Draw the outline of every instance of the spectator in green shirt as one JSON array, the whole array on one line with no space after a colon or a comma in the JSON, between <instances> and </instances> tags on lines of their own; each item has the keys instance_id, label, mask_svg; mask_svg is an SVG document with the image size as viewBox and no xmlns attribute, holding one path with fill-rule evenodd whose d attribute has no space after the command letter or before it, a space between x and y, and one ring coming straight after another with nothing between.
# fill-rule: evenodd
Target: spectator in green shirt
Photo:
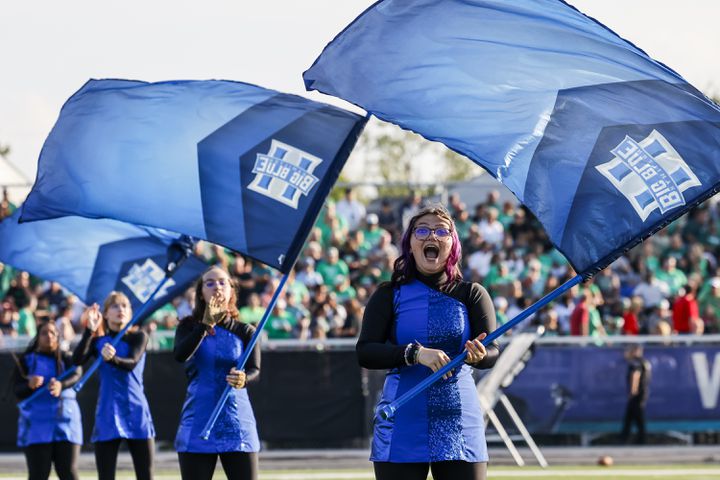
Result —
<instances>
[{"instance_id":1,"label":"spectator in green shirt","mask_svg":"<svg viewBox=\"0 0 720 480\"><path fill-rule=\"evenodd\" d=\"M327 250L327 259L319 262L316 268L317 272L321 274L325 284L329 287L335 286L338 276L349 276L349 269L346 263L339 258L339 252L337 248L332 247Z\"/></svg>"},{"instance_id":2,"label":"spectator in green shirt","mask_svg":"<svg viewBox=\"0 0 720 480\"><path fill-rule=\"evenodd\" d=\"M685 274L676 267L677 262L676 258L672 256L669 256L664 260L662 269L657 272L656 277L659 281L664 282L668 287L671 296L676 296L679 290L687 284L687 278Z\"/></svg>"},{"instance_id":3,"label":"spectator in green shirt","mask_svg":"<svg viewBox=\"0 0 720 480\"><path fill-rule=\"evenodd\" d=\"M286 310L286 301L281 298L277 300L275 307L268 319L265 330L269 339L288 339L293 337L293 330L297 322L297 318L291 313Z\"/></svg>"},{"instance_id":4,"label":"spectator in green shirt","mask_svg":"<svg viewBox=\"0 0 720 480\"><path fill-rule=\"evenodd\" d=\"M249 304L239 309L240 318L241 322L257 325L260 321L266 309L262 307L260 298L257 293L252 293L248 297L247 302Z\"/></svg>"}]
</instances>

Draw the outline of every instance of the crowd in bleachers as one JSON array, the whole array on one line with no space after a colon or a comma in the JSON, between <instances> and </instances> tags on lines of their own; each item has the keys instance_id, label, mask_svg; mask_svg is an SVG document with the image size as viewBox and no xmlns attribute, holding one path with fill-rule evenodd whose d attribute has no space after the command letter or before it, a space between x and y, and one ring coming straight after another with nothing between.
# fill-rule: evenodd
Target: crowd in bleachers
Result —
<instances>
[{"instance_id":1,"label":"crowd in bleachers","mask_svg":"<svg viewBox=\"0 0 720 480\"><path fill-rule=\"evenodd\" d=\"M720 208L712 199L633 249L587 282L570 290L558 301L542 309L521 328L544 325L547 335L617 335L689 333L720 333ZM358 336L365 304L379 283L390 279L404 225L424 201L418 193L404 200L384 199L375 211L369 212L349 188L337 202L327 201L265 328L269 339L318 339ZM551 246L543 229L526 208L513 202L500 203L497 192L491 192L486 200L469 209L456 194L449 197L448 208L455 217L458 234L463 244L463 271L466 279L482 283L493 297L499 323L504 323L544 295L575 275L564 257ZM64 342L70 342L81 329L80 318L84 305L56 283L48 282L0 263L0 335L34 335L40 322L55 321ZM195 252L209 264L221 264L229 270L240 288L238 297L241 320L257 324L278 285L279 275L268 267L220 247L200 241ZM173 330L179 319L191 313L193 296L191 290L154 313L144 328L151 330ZM5 197L0 207L0 218L10 215L15 207Z\"/></svg>"}]
</instances>

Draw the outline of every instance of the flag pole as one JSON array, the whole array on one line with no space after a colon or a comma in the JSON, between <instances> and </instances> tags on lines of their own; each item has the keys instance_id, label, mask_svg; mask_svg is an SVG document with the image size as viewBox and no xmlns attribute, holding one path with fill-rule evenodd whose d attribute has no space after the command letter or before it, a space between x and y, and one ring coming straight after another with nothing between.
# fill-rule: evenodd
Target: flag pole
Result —
<instances>
[{"instance_id":1,"label":"flag pole","mask_svg":"<svg viewBox=\"0 0 720 480\"><path fill-rule=\"evenodd\" d=\"M429 376L395 400L381 409L379 413L383 419L391 419L399 408L441 378L447 373L461 364L465 359L467 355L467 351L463 351L450 362L440 369ZM547 304L584 280L582 275L577 275L546 295L537 302L526 309L511 320L495 330L482 340L482 344L486 346L499 337Z\"/></svg>"},{"instance_id":2,"label":"flag pole","mask_svg":"<svg viewBox=\"0 0 720 480\"><path fill-rule=\"evenodd\" d=\"M236 363L236 369L241 370L243 369L270 315L290 274L285 274L282 278L272 297L268 306L265 311L263 316L249 342L244 348L241 356ZM201 439L208 440L221 411L231 392L232 388L228 383L223 391L210 416L208 421L202 430Z\"/></svg>"},{"instance_id":3,"label":"flag pole","mask_svg":"<svg viewBox=\"0 0 720 480\"><path fill-rule=\"evenodd\" d=\"M125 327L114 337L110 343L113 347L117 347L125 333L141 319L144 314L149 308L156 294L159 292L180 266L189 256L191 252L192 240L184 234L181 238L173 242L168 248L168 263L165 269L165 276L152 293ZM96 359L78 382L72 387L76 392L80 391L88 380L100 366L103 360L102 356L98 355Z\"/></svg>"}]
</instances>

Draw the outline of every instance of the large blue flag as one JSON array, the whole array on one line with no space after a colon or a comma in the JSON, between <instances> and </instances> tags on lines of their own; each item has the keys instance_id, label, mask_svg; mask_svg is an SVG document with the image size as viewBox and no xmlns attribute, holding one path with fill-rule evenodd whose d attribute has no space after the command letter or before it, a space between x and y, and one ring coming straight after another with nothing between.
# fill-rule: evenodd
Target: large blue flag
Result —
<instances>
[{"instance_id":1,"label":"large blue flag","mask_svg":"<svg viewBox=\"0 0 720 480\"><path fill-rule=\"evenodd\" d=\"M106 219L92 220L80 217L68 217L28 223L18 223L19 211L0 222L0 261L19 269L27 271L46 280L56 281L75 294L86 304L101 303L110 291L122 291L128 296L135 311L150 298L152 293L165 276L165 269L168 263L168 247L180 236ZM183 294L208 266L192 254L176 268L172 276L152 300L146 312L146 316L175 297Z\"/></svg>"},{"instance_id":2,"label":"large blue flag","mask_svg":"<svg viewBox=\"0 0 720 480\"><path fill-rule=\"evenodd\" d=\"M714 193L720 181L720 109L681 77L593 19L560 0L416 0L411 2L388 0L375 3L343 31L327 47L304 75L306 87L348 100L380 118L443 143L476 162L504 184L540 219L551 239L579 273L592 274L621 253Z\"/></svg>"},{"instance_id":3,"label":"large blue flag","mask_svg":"<svg viewBox=\"0 0 720 480\"><path fill-rule=\"evenodd\" d=\"M338 108L248 84L226 81L181 81L154 83L120 80L91 80L67 101L41 152L36 183L24 205L21 222L76 215L94 218L105 217L141 225L154 226L208 240L246 254L286 272L291 268L325 199L340 172L367 119Z\"/></svg>"}]
</instances>

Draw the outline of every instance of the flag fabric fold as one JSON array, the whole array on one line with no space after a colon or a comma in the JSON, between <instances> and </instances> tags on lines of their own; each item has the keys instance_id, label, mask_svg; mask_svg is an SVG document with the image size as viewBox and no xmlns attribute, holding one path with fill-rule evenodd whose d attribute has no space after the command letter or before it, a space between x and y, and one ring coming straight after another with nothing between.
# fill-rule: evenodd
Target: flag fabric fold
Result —
<instances>
[{"instance_id":1,"label":"flag fabric fold","mask_svg":"<svg viewBox=\"0 0 720 480\"><path fill-rule=\"evenodd\" d=\"M179 235L156 231L113 220L103 219L93 220L80 217L69 217L26 223L18 223L19 211L0 222L0 261L49 281L55 281L76 295L86 304L102 303L111 290L121 291L127 295L135 312L149 299L150 305L143 316L148 316L160 307L186 291L208 266L203 261L192 255L180 264L163 288L150 300L151 294L164 278L168 260L168 248L179 239Z\"/></svg>"},{"instance_id":2,"label":"flag fabric fold","mask_svg":"<svg viewBox=\"0 0 720 480\"><path fill-rule=\"evenodd\" d=\"M176 81L153 83L124 80L90 80L67 101L41 152L36 182L23 207L22 222L76 215L91 218L110 218L139 225L159 227L229 247L285 272L292 266L325 199L340 172L366 121L364 117L321 103L243 83L227 81Z\"/></svg>"},{"instance_id":3,"label":"flag fabric fold","mask_svg":"<svg viewBox=\"0 0 720 480\"><path fill-rule=\"evenodd\" d=\"M342 98L383 119L437 141L470 158L509 188L540 220L553 243L579 272L588 276L610 263L618 255L716 192L720 184L720 108L673 71L593 19L560 0L419 0L411 2L384 0L369 7L330 43L304 75L306 88Z\"/></svg>"}]
</instances>

